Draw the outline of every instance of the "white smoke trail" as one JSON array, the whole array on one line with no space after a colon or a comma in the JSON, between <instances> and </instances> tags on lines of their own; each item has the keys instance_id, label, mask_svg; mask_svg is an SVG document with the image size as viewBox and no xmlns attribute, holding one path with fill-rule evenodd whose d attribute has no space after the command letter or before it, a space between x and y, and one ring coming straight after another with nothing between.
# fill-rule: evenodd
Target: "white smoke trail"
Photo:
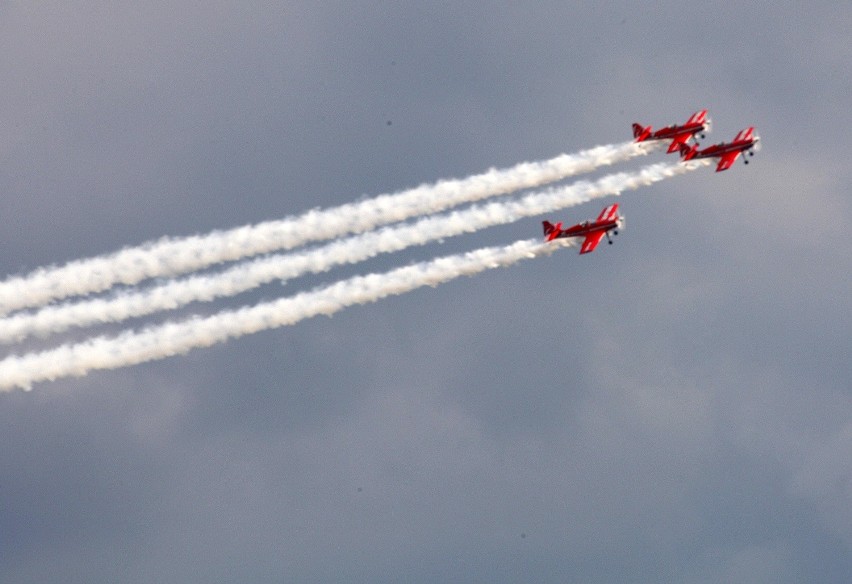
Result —
<instances>
[{"instance_id":1,"label":"white smoke trail","mask_svg":"<svg viewBox=\"0 0 852 584\"><path fill-rule=\"evenodd\" d=\"M507 169L495 169L463 179L447 180L324 210L313 210L299 216L185 238L165 238L111 254L72 262L60 267L43 268L26 275L0 282L0 315L24 308L40 306L56 299L104 291L116 284L134 285L148 278L177 276L216 264L279 250L291 249L309 242L329 239L350 233L364 232L385 224L401 221L418 215L435 213L458 205L541 185L651 152L655 143L650 145L629 142L615 145L601 146L570 155L564 154L543 162L523 163Z\"/></svg>"},{"instance_id":2,"label":"white smoke trail","mask_svg":"<svg viewBox=\"0 0 852 584\"><path fill-rule=\"evenodd\" d=\"M164 358L264 330L290 325L317 315L331 315L349 306L374 302L385 297L401 294L423 286L435 286L461 276L470 276L492 268L508 266L526 258L533 258L574 244L568 239L545 243L537 239L520 241L504 247L489 247L466 253L444 257L378 274L359 276L294 296L231 311L224 311L208 317L168 323L139 331L128 331L112 338L100 337L38 353L8 357L0 362L0 390L9 391L15 388L29 389L33 383L70 376L82 376L93 370L112 369Z\"/></svg>"},{"instance_id":3,"label":"white smoke trail","mask_svg":"<svg viewBox=\"0 0 852 584\"><path fill-rule=\"evenodd\" d=\"M413 223L392 226L334 242L312 250L264 258L239 264L223 272L167 282L147 290L128 293L113 297L47 307L35 313L19 313L0 320L0 342L18 341L30 335L44 336L71 328L120 321L182 306L195 301L209 301L222 297L235 295L276 280L286 280L307 273L321 273L338 265L356 263L372 257L441 239L554 211L608 195L615 195L685 173L708 162L703 161L689 164L654 164L636 171L612 174L595 181L584 181L525 196L517 200L496 202L443 215L427 217Z\"/></svg>"}]
</instances>

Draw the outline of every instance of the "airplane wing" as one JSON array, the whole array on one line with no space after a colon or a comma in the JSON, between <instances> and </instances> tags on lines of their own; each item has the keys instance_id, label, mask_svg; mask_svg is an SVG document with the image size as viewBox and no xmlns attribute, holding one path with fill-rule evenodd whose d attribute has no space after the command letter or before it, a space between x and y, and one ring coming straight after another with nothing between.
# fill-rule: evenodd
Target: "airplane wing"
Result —
<instances>
[{"instance_id":1,"label":"airplane wing","mask_svg":"<svg viewBox=\"0 0 852 584\"><path fill-rule=\"evenodd\" d=\"M588 234L582 244L580 254L583 254L591 252L596 248L606 233L605 229Z\"/></svg>"},{"instance_id":2,"label":"airplane wing","mask_svg":"<svg viewBox=\"0 0 852 584\"><path fill-rule=\"evenodd\" d=\"M667 153L672 153L678 151L680 148L681 144L687 144L688 140L693 135L689 133L683 133L673 137L673 140L668 149Z\"/></svg>"},{"instance_id":3,"label":"airplane wing","mask_svg":"<svg viewBox=\"0 0 852 584\"><path fill-rule=\"evenodd\" d=\"M734 142L750 140L752 139L754 132L754 127L750 127L740 131L734 139Z\"/></svg>"},{"instance_id":4,"label":"airplane wing","mask_svg":"<svg viewBox=\"0 0 852 584\"><path fill-rule=\"evenodd\" d=\"M695 123L697 124L704 123L706 119L708 111L706 109L694 113L687 122L687 124L691 124Z\"/></svg>"},{"instance_id":5,"label":"airplane wing","mask_svg":"<svg viewBox=\"0 0 852 584\"><path fill-rule=\"evenodd\" d=\"M597 220L598 223L605 222L613 221L617 216L618 206L618 202L608 206L603 209Z\"/></svg>"},{"instance_id":6,"label":"airplane wing","mask_svg":"<svg viewBox=\"0 0 852 584\"><path fill-rule=\"evenodd\" d=\"M723 171L729 169L733 165L740 153L739 151L735 151L724 154L720 158L720 160L717 166L716 172Z\"/></svg>"}]
</instances>

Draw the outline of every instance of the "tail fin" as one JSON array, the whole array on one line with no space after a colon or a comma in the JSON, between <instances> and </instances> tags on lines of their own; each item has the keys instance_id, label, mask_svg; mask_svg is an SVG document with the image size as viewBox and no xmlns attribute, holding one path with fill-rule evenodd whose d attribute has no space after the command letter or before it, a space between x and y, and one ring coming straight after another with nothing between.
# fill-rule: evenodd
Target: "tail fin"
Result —
<instances>
[{"instance_id":1,"label":"tail fin","mask_svg":"<svg viewBox=\"0 0 852 584\"><path fill-rule=\"evenodd\" d=\"M633 123L632 125L634 138L635 138L637 142L641 142L645 140L650 136L651 132L651 127L649 126L643 128L639 123Z\"/></svg>"},{"instance_id":2,"label":"tail fin","mask_svg":"<svg viewBox=\"0 0 852 584\"><path fill-rule=\"evenodd\" d=\"M546 242L556 238L561 232L561 223L559 223L555 226L546 220L542 221L543 231Z\"/></svg>"},{"instance_id":3,"label":"tail fin","mask_svg":"<svg viewBox=\"0 0 852 584\"><path fill-rule=\"evenodd\" d=\"M681 159L685 162L694 158L697 152L698 147L697 143L691 146L687 144L679 144L679 150L681 155Z\"/></svg>"}]
</instances>

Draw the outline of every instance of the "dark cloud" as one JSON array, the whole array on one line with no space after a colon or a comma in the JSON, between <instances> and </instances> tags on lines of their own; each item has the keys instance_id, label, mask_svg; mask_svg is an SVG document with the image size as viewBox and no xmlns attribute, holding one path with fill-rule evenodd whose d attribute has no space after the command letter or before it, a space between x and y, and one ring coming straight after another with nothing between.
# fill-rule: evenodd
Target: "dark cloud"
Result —
<instances>
[{"instance_id":1,"label":"dark cloud","mask_svg":"<svg viewBox=\"0 0 852 584\"><path fill-rule=\"evenodd\" d=\"M308 4L147 3L121 8L45 4L1 7L4 88L0 224L5 274L108 251L161 236L197 233L271 218L627 138L631 121L665 126L707 106L715 122L710 140L728 140L742 127L756 124L766 145L752 163L720 174L702 170L621 197L629 227L612 246L581 259L573 250L240 340L160 362L36 386L31 393L0 394L0 582L283 581L662 581L845 582L850 572L850 324L849 175L843 149L848 122L850 9L833 4L730 7L726 3L575 6L554 2L525 6L496 2ZM197 309L199 313L255 301L348 274L539 234L536 219ZM597 214L597 202L558 214L568 220Z\"/></svg>"}]
</instances>

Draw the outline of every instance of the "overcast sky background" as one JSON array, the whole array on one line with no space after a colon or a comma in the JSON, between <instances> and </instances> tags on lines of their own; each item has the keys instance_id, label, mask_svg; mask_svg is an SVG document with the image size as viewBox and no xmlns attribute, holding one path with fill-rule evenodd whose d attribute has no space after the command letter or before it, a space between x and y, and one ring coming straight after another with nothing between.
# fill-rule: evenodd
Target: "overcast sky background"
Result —
<instances>
[{"instance_id":1,"label":"overcast sky background","mask_svg":"<svg viewBox=\"0 0 852 584\"><path fill-rule=\"evenodd\" d=\"M573 250L398 297L150 364L41 385L0 397L0 582L518 582L847 582L852 569L852 260L849 156L852 6L847 2L705 3L427 2L178 2L0 2L0 237L2 274L16 274L169 235L187 235L273 219L429 182L629 139L632 121L663 127L707 107L714 122L708 145L755 124L764 142L753 163L718 174L704 168L619 198L629 226L614 244L582 258ZM427 247L180 313L206 313L413 261L539 235L540 218ZM596 216L604 202L593 202L552 216L566 222ZM660 152L619 167L634 168L665 158Z\"/></svg>"}]
</instances>

